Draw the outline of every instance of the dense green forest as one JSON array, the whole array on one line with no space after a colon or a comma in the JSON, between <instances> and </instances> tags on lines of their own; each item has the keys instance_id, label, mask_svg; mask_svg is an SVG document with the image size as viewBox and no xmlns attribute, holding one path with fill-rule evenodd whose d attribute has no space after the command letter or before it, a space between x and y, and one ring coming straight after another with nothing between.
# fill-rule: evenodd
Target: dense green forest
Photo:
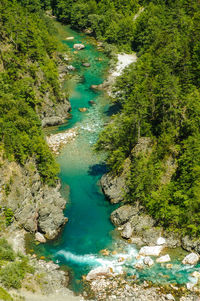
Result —
<instances>
[{"instance_id":1,"label":"dense green forest","mask_svg":"<svg viewBox=\"0 0 200 301\"><path fill-rule=\"evenodd\" d=\"M125 158L131 158L131 164L127 184L129 190L124 199L130 202L140 201L151 215L162 225L172 230L179 229L183 232L193 235L200 235L200 229L199 221L200 215L200 93L199 89L200 81L200 3L196 0L184 0L166 1L162 0L144 1L134 1L110 0L94 1L52 0L53 12L60 20L80 29L89 28L97 38L117 45L119 50L136 51L138 58L137 63L131 66L118 80L115 88L118 93L114 100L121 105L121 110L113 117L112 121L101 134L96 149L108 151L108 163L112 171L117 174L121 172ZM142 141L142 137L149 137L151 142L148 147L147 151L136 155L133 148ZM137 18L133 18L137 12Z\"/></svg>"},{"instance_id":2,"label":"dense green forest","mask_svg":"<svg viewBox=\"0 0 200 301\"><path fill-rule=\"evenodd\" d=\"M54 37L53 29L48 18L41 11L52 9L59 20L81 30L90 28L94 36L104 41L117 45L120 50L137 52L138 59L137 63L129 67L117 82L115 89L118 93L114 101L120 104L121 110L112 117L112 121L101 134L96 147L99 150L107 150L110 169L117 174L121 173L125 159L130 158L131 164L127 182L129 191L125 196L125 200L133 203L139 200L150 214L162 225L170 229L180 229L185 233L200 235L199 219L200 215L200 76L200 3L196 0L177 0L173 1L155 0L150 1L140 0L92 0L86 1L76 0L22 0L18 1L2 0L0 4L0 37L1 41L0 64L0 136L1 146L6 156L23 164L29 156L35 156L40 173L44 180L51 183L56 177L57 169L54 159L44 142L44 138L36 111L42 102L42 96L49 88L58 100L60 91L55 60L55 54L59 46ZM150 137L147 151L136 155L134 147L141 142L143 137ZM37 70L43 71L44 81L37 83ZM40 92L39 98L34 88L36 84Z\"/></svg>"},{"instance_id":3,"label":"dense green forest","mask_svg":"<svg viewBox=\"0 0 200 301\"><path fill-rule=\"evenodd\" d=\"M162 225L173 230L178 229L191 235L200 235L199 219L200 215L200 89L200 3L196 1L152 1L145 5L145 9L137 19L132 39L132 49L136 51L138 56L138 62L129 68L116 84L116 88L119 92L115 100L121 104L121 111L113 118L112 122L101 135L96 148L108 150L108 162L112 170L116 173L120 173L124 161L127 157L131 158L130 173L127 182L129 189L126 200L130 202L140 201L151 215ZM135 155L134 146L142 141L140 137L150 137L151 141L148 151Z\"/></svg>"},{"instance_id":4,"label":"dense green forest","mask_svg":"<svg viewBox=\"0 0 200 301\"><path fill-rule=\"evenodd\" d=\"M54 29L49 19L43 14L39 1L28 1L24 0L20 1L2 0L0 3L0 100L0 145L2 153L10 160L15 160L23 165L29 157L34 157L36 161L38 169L43 180L49 184L53 184L58 172L58 167L48 147L45 143L40 121L37 113L42 105L44 95L49 92L54 102L59 100L62 96L62 92L58 80L58 73L56 63L56 52L61 48L55 37Z\"/></svg>"}]
</instances>

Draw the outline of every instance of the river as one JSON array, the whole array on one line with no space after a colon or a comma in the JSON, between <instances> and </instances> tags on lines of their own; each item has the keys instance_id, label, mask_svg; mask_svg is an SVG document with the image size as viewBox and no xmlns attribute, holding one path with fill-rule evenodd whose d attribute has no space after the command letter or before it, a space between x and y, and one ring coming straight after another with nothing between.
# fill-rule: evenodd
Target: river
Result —
<instances>
[{"instance_id":1,"label":"river","mask_svg":"<svg viewBox=\"0 0 200 301\"><path fill-rule=\"evenodd\" d=\"M73 78L67 81L66 86L70 92L70 100L72 107L72 116L66 124L59 127L59 131L74 127L78 128L78 137L63 148L58 158L58 162L61 168L60 177L62 184L62 194L68 201L65 213L69 220L60 236L57 240L36 246L35 250L49 259L52 259L57 262L62 266L66 266L70 269L72 277L71 288L77 292L81 290L81 277L93 268L100 265L107 265L112 266L114 270L119 272L123 270L130 274L135 274L141 281L145 279L160 283L176 283L183 284L189 281L195 281L190 275L194 270L199 270L199 266L195 267L184 266L180 263L181 257L180 252L177 259L177 253L171 252L173 267L168 270L165 265L156 264L151 268L147 268L141 271L135 269L134 266L138 252L137 247L115 238L116 234L112 225L109 219L110 213L116 208L108 203L102 193L98 182L100 178L106 171L103 154L97 155L93 150L93 146L97 139L98 135L110 117L109 100L107 95L103 92L96 92L90 89L91 84L100 84L105 80L108 73L109 61L105 54L97 49L93 39L85 35L72 30L67 25L64 29L67 36L73 36L74 40L64 40L63 43L67 44L73 57L72 65L76 68ZM73 48L74 43L82 43L87 47L83 50L76 52ZM101 255L100 250L107 248L111 251L111 255L107 257ZM83 62L91 63L91 67L87 68L82 65ZM79 108L88 108L86 113L80 112ZM92 105L88 102L92 100L96 103ZM112 254L112 250L117 250L117 254ZM124 262L120 262L120 257L124 257Z\"/></svg>"}]
</instances>

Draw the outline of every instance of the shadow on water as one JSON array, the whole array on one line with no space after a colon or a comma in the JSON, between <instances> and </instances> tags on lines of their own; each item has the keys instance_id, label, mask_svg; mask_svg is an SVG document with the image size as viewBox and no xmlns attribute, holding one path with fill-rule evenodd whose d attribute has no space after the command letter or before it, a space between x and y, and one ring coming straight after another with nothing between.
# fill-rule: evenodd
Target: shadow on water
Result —
<instances>
[{"instance_id":1,"label":"shadow on water","mask_svg":"<svg viewBox=\"0 0 200 301\"><path fill-rule=\"evenodd\" d=\"M112 105L108 107L108 108L105 113L106 115L110 117L111 116L116 114L120 112L118 111L120 111L122 107L120 103L116 103Z\"/></svg>"},{"instance_id":2,"label":"shadow on water","mask_svg":"<svg viewBox=\"0 0 200 301\"><path fill-rule=\"evenodd\" d=\"M101 176L106 173L108 172L108 168L106 164L104 163L100 163L98 164L94 164L96 165L89 166L88 173L90 176Z\"/></svg>"}]
</instances>

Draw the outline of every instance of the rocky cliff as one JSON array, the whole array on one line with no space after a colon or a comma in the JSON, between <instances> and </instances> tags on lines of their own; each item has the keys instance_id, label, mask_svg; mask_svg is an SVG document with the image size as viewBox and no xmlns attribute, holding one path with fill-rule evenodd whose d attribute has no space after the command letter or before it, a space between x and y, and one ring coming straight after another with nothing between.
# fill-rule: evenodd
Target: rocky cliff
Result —
<instances>
[{"instance_id":1,"label":"rocky cliff","mask_svg":"<svg viewBox=\"0 0 200 301\"><path fill-rule=\"evenodd\" d=\"M10 162L1 156L0 163L0 206L4 208L10 208L13 212L15 221L25 229L30 232L34 233L38 231L44 234L49 239L53 239L58 233L61 227L66 223L67 219L64 217L63 210L65 208L66 202L61 196L59 191L60 187L59 182L55 183L55 187L44 185L38 172L34 159L28 160L26 164L22 166L15 162Z\"/></svg>"}]
</instances>

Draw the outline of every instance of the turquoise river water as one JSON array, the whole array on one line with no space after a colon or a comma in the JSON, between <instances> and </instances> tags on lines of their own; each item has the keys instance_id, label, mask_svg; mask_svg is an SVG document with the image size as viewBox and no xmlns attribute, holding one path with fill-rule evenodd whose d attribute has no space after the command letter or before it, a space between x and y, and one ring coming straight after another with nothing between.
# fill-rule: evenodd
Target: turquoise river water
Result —
<instances>
[{"instance_id":1,"label":"turquoise river water","mask_svg":"<svg viewBox=\"0 0 200 301\"><path fill-rule=\"evenodd\" d=\"M147 268L141 271L136 270L134 267L138 250L136 246L127 243L117 238L113 227L109 219L110 213L116 208L107 201L106 201L98 183L99 179L106 171L103 155L98 155L93 152L92 148L97 138L99 133L109 118L110 113L109 104L109 100L104 92L95 92L89 88L93 84L99 84L103 82L107 75L109 61L105 54L97 50L93 39L70 29L67 25L65 28L66 36L73 36L75 40L67 41L62 41L69 46L71 54L73 58L72 64L76 69L73 79L66 83L67 87L70 91L70 100L72 107L72 117L66 125L62 125L59 129L60 131L75 127L78 129L78 135L76 139L63 148L61 153L58 158L58 162L61 168L60 177L62 184L62 193L64 197L68 199L65 214L69 219L60 236L57 240L36 246L37 253L55 261L62 265L66 266L72 271L72 281L71 285L74 291L78 292L81 288L80 279L91 269L100 265L105 265L112 266L114 270L119 272L123 270L130 274L135 274L141 281L145 279L160 283L168 282L182 284L191 281L196 281L190 274L195 270L200 270L200 266L183 266L180 260L185 256L178 251L178 255L168 250L172 258L173 267L167 270L166 265L156 264L151 268ZM100 254L100 250L105 249L116 250L118 254L105 257ZM73 46L74 43L83 43L87 48L78 52L74 51ZM91 67L87 68L81 65L84 61L91 63ZM88 112L82 113L77 108L84 107L88 108ZM90 106L89 100L94 100L97 104ZM123 262L118 262L121 257L125 258Z\"/></svg>"}]
</instances>

